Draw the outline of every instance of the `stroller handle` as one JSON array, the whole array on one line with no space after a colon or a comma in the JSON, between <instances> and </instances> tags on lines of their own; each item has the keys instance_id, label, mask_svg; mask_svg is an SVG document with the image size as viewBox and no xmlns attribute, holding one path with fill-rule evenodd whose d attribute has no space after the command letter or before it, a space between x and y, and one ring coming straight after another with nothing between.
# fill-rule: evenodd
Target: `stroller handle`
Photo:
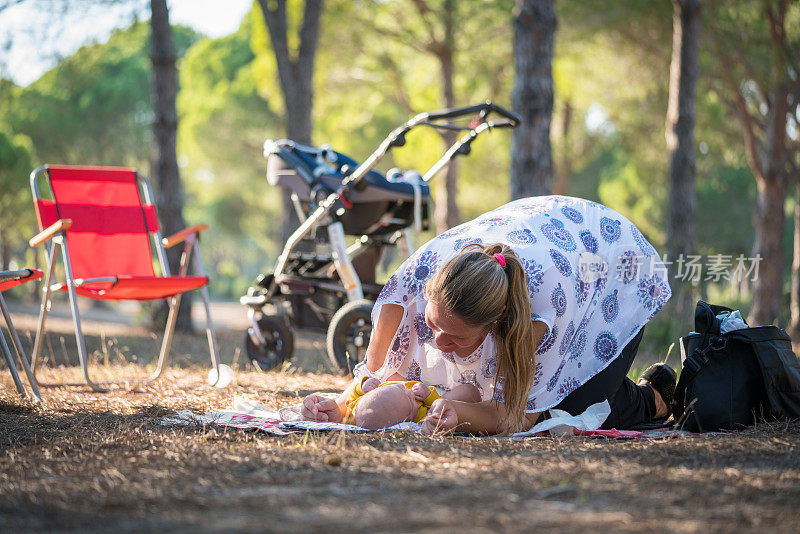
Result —
<instances>
[{"instance_id":1,"label":"stroller handle","mask_svg":"<svg viewBox=\"0 0 800 534\"><path fill-rule=\"evenodd\" d=\"M488 117L490 113L495 113L507 119L508 124L511 128L518 126L521 120L518 115L488 100L484 103L465 107L448 109L424 113L423 115L427 115L427 120L432 121L454 118L480 113L478 120L483 123ZM506 122L504 121L498 121L493 124L497 127Z\"/></svg>"},{"instance_id":2,"label":"stroller handle","mask_svg":"<svg viewBox=\"0 0 800 534\"><path fill-rule=\"evenodd\" d=\"M349 176L342 181L342 188L346 189L357 185L363 178L383 157L391 148L404 146L406 134L418 126L423 125L446 129L467 130L468 134L455 143L435 165L425 175L428 180L449 162L452 157L461 154L468 154L471 141L481 133L492 128L516 127L522 121L518 115L490 101L481 104L470 106L423 113L418 114L391 132L371 155ZM474 119L468 129L435 123L444 119L451 119L475 114L479 115ZM504 118L498 121L488 121L489 115L494 112Z\"/></svg>"},{"instance_id":3,"label":"stroller handle","mask_svg":"<svg viewBox=\"0 0 800 534\"><path fill-rule=\"evenodd\" d=\"M437 128L455 129L467 132L461 139L457 140L423 177L423 181L428 181L448 164L452 158L469 153L472 141L480 134L493 128L514 128L522 121L518 115L496 105L489 100L481 104L465 107L420 113L392 131L372 154L348 176L342 181L340 189L329 194L287 240L282 253L279 257L274 272L275 277L269 289L270 294L275 290L277 278L284 272L289 253L314 226L333 209L334 205L346 191L358 185L391 148L403 146L407 132L421 125L425 125ZM435 123L438 121L471 115L479 113L469 126L463 128L452 125ZM497 121L488 120L491 113L495 113L504 118Z\"/></svg>"}]
</instances>

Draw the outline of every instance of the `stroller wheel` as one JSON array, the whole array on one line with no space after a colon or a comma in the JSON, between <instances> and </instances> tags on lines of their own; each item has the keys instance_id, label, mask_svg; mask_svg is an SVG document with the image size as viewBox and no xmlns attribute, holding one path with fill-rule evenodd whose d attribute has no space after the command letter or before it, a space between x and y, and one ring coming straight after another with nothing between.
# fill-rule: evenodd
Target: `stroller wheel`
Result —
<instances>
[{"instance_id":1,"label":"stroller wheel","mask_svg":"<svg viewBox=\"0 0 800 534\"><path fill-rule=\"evenodd\" d=\"M293 334L284 321L277 317L264 315L257 322L264 344L251 326L245 336L245 346L247 354L254 366L262 370L268 370L279 366L286 360L290 358L293 350Z\"/></svg>"},{"instance_id":2,"label":"stroller wheel","mask_svg":"<svg viewBox=\"0 0 800 534\"><path fill-rule=\"evenodd\" d=\"M350 374L354 366L364 358L370 339L372 329L371 314L374 303L368 300L358 300L346 304L335 313L328 329L326 342L328 355L334 365L344 372Z\"/></svg>"}]
</instances>

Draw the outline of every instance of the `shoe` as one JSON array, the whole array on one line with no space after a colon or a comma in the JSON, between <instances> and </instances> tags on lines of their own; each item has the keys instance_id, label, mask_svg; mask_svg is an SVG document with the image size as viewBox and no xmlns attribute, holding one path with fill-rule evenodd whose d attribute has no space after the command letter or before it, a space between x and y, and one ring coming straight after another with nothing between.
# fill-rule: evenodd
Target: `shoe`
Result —
<instances>
[{"instance_id":1,"label":"shoe","mask_svg":"<svg viewBox=\"0 0 800 534\"><path fill-rule=\"evenodd\" d=\"M660 394L667 408L668 416L671 409L676 387L677 379L677 373L673 368L663 363L660 363L652 365L645 370L638 380L646 380L651 387Z\"/></svg>"}]
</instances>

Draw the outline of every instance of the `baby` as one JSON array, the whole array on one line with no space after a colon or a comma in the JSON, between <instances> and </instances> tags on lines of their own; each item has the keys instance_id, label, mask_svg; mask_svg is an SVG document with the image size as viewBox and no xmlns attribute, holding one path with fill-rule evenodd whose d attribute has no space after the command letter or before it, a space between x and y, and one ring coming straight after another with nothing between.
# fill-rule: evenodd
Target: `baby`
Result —
<instances>
[{"instance_id":1,"label":"baby","mask_svg":"<svg viewBox=\"0 0 800 534\"><path fill-rule=\"evenodd\" d=\"M343 422L374 430L389 427L402 422L412 421L419 423L424 420L432 404L436 399L443 398L468 402L480 402L480 395L476 387L468 384L459 386L441 396L433 387L417 381L389 381L381 383L378 379L365 377L357 380L342 394L346 397Z\"/></svg>"}]
</instances>

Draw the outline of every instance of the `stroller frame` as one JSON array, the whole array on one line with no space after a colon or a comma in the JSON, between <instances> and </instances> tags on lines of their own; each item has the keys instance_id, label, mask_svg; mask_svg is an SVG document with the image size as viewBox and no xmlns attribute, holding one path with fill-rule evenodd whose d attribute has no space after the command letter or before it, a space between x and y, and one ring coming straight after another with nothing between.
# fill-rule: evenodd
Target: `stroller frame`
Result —
<instances>
[{"instance_id":1,"label":"stroller frame","mask_svg":"<svg viewBox=\"0 0 800 534\"><path fill-rule=\"evenodd\" d=\"M330 358L345 371L351 370L352 355L347 355L344 361L333 354L331 339L337 318L346 309L356 312L358 325L355 346L366 349L371 326L368 309L373 303L365 298L365 288L351 260L373 245L396 245L402 238L408 249L408 254L414 253L409 224L392 234L375 237L363 234L352 246L347 246L344 227L339 218L354 206L345 200L348 192L357 190L367 175L392 148L404 146L409 132L420 126L465 132L420 179L426 183L446 167L453 158L470 153L472 142L480 135L495 128L514 128L521 122L517 115L488 101L479 105L420 113L392 131L369 157L342 180L339 188L329 194L306 216L298 197L293 192L292 200L301 222L300 226L289 236L277 260L272 275L260 276L258 286L252 288L239 301L249 307L248 316L251 324L246 341L246 345L264 346L277 340L279 344L288 342L288 358L291 352L292 340L284 317L282 321L267 321L273 339L268 339L262 331L264 315L263 310L267 303L281 296L281 284L287 281L287 267L291 256L300 242L319 226L326 225L335 269L342 284L314 281L322 289L346 294L347 302L334 316L328 330L328 350ZM454 124L451 120L478 114L467 127ZM420 211L418 188L415 188L415 222L419 230ZM373 283L367 289L367 296L374 300L382 286ZM499 120L489 120L492 113L500 116ZM278 358L271 366L279 364L284 358ZM279 306L278 315L284 315Z\"/></svg>"}]
</instances>

